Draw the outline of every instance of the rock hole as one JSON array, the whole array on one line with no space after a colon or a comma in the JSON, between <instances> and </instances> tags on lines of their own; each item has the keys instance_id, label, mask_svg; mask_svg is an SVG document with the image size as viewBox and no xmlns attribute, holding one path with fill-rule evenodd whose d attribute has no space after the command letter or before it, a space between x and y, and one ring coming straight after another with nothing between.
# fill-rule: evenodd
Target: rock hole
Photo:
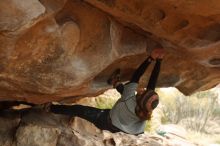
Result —
<instances>
[{"instance_id":1,"label":"rock hole","mask_svg":"<svg viewBox=\"0 0 220 146\"><path fill-rule=\"evenodd\" d=\"M156 12L156 16L158 20L162 20L165 19L166 15L164 11L160 9L159 9L157 13Z\"/></svg>"},{"instance_id":2,"label":"rock hole","mask_svg":"<svg viewBox=\"0 0 220 146\"><path fill-rule=\"evenodd\" d=\"M116 143L114 139L112 138L108 138L110 139L105 139L104 142L105 145L108 146L116 146Z\"/></svg>"},{"instance_id":3,"label":"rock hole","mask_svg":"<svg viewBox=\"0 0 220 146\"><path fill-rule=\"evenodd\" d=\"M149 24L147 25L153 25L161 21L166 18L166 13L161 9L157 9L153 8L155 9L148 9L143 12L144 16L143 18L146 22L147 23Z\"/></svg>"},{"instance_id":4,"label":"rock hole","mask_svg":"<svg viewBox=\"0 0 220 146\"><path fill-rule=\"evenodd\" d=\"M180 30L188 26L189 25L189 21L187 20L183 20L181 21L175 25L173 31L175 32Z\"/></svg>"},{"instance_id":5,"label":"rock hole","mask_svg":"<svg viewBox=\"0 0 220 146\"><path fill-rule=\"evenodd\" d=\"M210 41L215 42L219 41L220 39L220 25L219 23L215 23L215 24L210 25L204 28L203 29L198 35L198 38L201 39Z\"/></svg>"},{"instance_id":6,"label":"rock hole","mask_svg":"<svg viewBox=\"0 0 220 146\"><path fill-rule=\"evenodd\" d=\"M181 29L187 27L189 25L189 21L187 20L182 20L179 24L179 29Z\"/></svg>"},{"instance_id":7,"label":"rock hole","mask_svg":"<svg viewBox=\"0 0 220 146\"><path fill-rule=\"evenodd\" d=\"M214 58L210 60L209 59L209 63L212 65L220 65L220 58Z\"/></svg>"},{"instance_id":8,"label":"rock hole","mask_svg":"<svg viewBox=\"0 0 220 146\"><path fill-rule=\"evenodd\" d=\"M60 26L66 23L67 22L71 21L75 22L72 18L67 16L65 17L61 17L57 16L56 18L55 16L55 19L58 25L60 25Z\"/></svg>"}]
</instances>

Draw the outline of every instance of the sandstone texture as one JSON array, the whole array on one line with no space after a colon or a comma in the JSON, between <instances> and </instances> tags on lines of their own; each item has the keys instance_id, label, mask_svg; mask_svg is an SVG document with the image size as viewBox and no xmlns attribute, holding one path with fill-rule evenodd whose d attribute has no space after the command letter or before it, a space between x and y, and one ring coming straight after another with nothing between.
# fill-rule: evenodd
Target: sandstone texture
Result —
<instances>
[{"instance_id":1,"label":"sandstone texture","mask_svg":"<svg viewBox=\"0 0 220 146\"><path fill-rule=\"evenodd\" d=\"M184 93L187 94L211 88L220 83L220 0L155 0L153 1L141 0L52 0L0 0L0 100L22 100L34 103L43 103L51 101L62 101L100 94L110 87L106 82L109 76L115 69L120 68L122 71L123 81L128 80L135 68L146 58L157 43L161 44L165 49L167 53L163 63L161 74L158 81L158 87L167 87L174 86ZM145 86L149 73L148 71L142 79L140 86ZM50 137L56 136L56 129L51 130L41 129L54 134Z\"/></svg>"},{"instance_id":2,"label":"sandstone texture","mask_svg":"<svg viewBox=\"0 0 220 146\"><path fill-rule=\"evenodd\" d=\"M184 138L184 132L181 128L179 133L174 128L173 132L167 133L166 137L155 134L151 134L145 133L137 136L126 134L121 132L117 133L112 133L108 131L102 131L94 126L93 124L83 119L76 117L72 118L64 116L48 113L38 109L30 109L32 110L16 111L5 111L0 113L1 116L0 121L0 145L3 146L197 146L193 143Z\"/></svg>"}]
</instances>

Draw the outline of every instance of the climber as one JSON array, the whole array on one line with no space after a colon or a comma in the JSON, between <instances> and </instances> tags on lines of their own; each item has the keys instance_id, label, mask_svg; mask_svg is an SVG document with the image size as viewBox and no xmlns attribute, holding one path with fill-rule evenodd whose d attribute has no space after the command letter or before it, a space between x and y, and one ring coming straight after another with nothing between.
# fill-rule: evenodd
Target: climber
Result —
<instances>
[{"instance_id":1,"label":"climber","mask_svg":"<svg viewBox=\"0 0 220 146\"><path fill-rule=\"evenodd\" d=\"M50 105L50 111L57 114L63 114L73 116L77 116L87 120L95 124L99 128L103 130L108 130L112 132L117 132L122 131L126 133L133 134L140 134L144 132L144 128L145 126L146 120L150 120L152 112L157 106L159 102L158 94L154 91L155 89L158 76L159 75L161 62L164 56L164 51L162 47L153 50L151 54L137 69L134 73L130 81L124 85L122 83L118 83L119 81L120 70L116 71L110 78L107 82L111 84L121 93L121 97L115 104L112 109L99 109L92 107L80 105ZM147 86L145 90L139 93L135 94L138 84L140 78L144 73L147 68L154 59L156 62L152 72Z\"/></svg>"}]
</instances>

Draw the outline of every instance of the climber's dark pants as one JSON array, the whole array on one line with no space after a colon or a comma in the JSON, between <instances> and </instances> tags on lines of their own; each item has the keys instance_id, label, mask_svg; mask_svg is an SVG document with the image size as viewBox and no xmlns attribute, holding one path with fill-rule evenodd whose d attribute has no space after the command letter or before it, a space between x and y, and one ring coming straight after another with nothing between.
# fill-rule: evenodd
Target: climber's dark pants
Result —
<instances>
[{"instance_id":1,"label":"climber's dark pants","mask_svg":"<svg viewBox=\"0 0 220 146\"><path fill-rule=\"evenodd\" d=\"M100 129L104 130L108 130L112 132L119 132L120 130L111 124L111 121L109 115L110 109L100 109L92 107L80 105L70 105L72 106L66 105L51 105L51 112L58 114L68 115L71 116L76 116L87 120L91 122L95 125Z\"/></svg>"}]
</instances>

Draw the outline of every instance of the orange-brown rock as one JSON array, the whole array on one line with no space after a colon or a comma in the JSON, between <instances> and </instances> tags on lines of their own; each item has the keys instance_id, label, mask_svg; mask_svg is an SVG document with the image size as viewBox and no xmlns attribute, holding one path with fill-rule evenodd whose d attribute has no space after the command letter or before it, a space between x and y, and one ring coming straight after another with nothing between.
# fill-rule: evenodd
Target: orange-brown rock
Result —
<instances>
[{"instance_id":1,"label":"orange-brown rock","mask_svg":"<svg viewBox=\"0 0 220 146\"><path fill-rule=\"evenodd\" d=\"M98 94L109 88L106 81L111 72L118 68L122 69L123 80L128 80L134 70L149 54L155 44L160 42L166 50L167 54L164 60L161 75L158 83L158 87L162 87L175 86L186 94L190 94L196 91L207 89L212 87L220 83L220 0L170 0L166 1L160 0L149 1L141 0L110 0L106 1L102 0L18 0L5 0L0 2L0 100L25 100L30 102L39 103L51 101L59 101L71 98L88 96ZM146 73L141 82L142 87L145 84L149 73Z\"/></svg>"}]
</instances>

